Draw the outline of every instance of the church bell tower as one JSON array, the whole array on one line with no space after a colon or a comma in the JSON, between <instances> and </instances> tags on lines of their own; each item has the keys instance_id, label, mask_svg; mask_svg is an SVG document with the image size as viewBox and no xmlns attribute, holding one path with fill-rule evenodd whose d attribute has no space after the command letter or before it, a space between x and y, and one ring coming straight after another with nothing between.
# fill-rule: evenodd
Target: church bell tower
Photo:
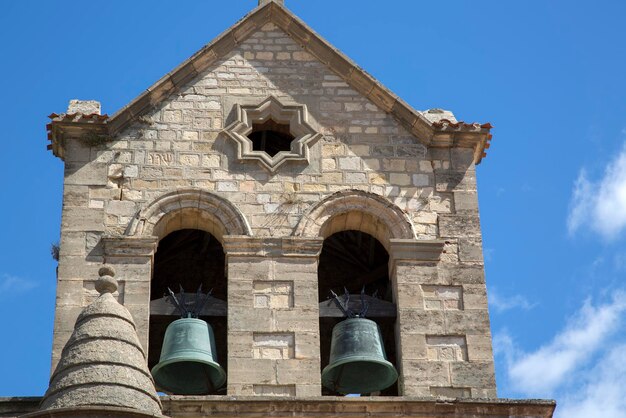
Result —
<instances>
[{"instance_id":1,"label":"church bell tower","mask_svg":"<svg viewBox=\"0 0 626 418\"><path fill-rule=\"evenodd\" d=\"M52 114L48 130L51 152L65 163L63 206L52 361L53 378L47 399L33 416L121 413L183 417L232 416L330 416L552 417L552 401L514 401L497 399L476 184L476 166L484 160L491 136L489 123L461 123L449 110L415 110L307 26L278 0L260 0L257 8L113 115L101 115L99 102L73 100L65 113Z\"/></svg>"}]
</instances>

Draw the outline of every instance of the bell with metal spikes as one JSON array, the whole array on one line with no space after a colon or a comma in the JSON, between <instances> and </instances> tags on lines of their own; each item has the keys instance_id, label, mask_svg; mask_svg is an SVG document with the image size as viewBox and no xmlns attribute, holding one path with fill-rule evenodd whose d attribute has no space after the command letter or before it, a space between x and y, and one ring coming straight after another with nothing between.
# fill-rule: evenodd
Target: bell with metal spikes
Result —
<instances>
[{"instance_id":1,"label":"bell with metal spikes","mask_svg":"<svg viewBox=\"0 0 626 418\"><path fill-rule=\"evenodd\" d=\"M226 373L217 361L214 335L212 327L206 322L196 318L208 299L210 292L204 298L199 288L194 309L188 310L186 306L182 289L178 300L169 288L171 302L175 304L183 317L171 323L166 330L159 363L151 371L158 389L168 393L184 395L202 395L211 393L223 386L226 380Z\"/></svg>"},{"instance_id":2,"label":"bell with metal spikes","mask_svg":"<svg viewBox=\"0 0 626 418\"><path fill-rule=\"evenodd\" d=\"M349 294L346 290L345 300L341 302L336 294L332 292L335 302L348 318L335 326L332 332L331 348L329 365L322 370L322 384L327 388L343 394L363 394L375 392L388 388L396 382L398 374L392 363L387 360L380 329L374 321L364 318L367 311L367 306L362 297L362 311L356 315L349 307Z\"/></svg>"}]
</instances>

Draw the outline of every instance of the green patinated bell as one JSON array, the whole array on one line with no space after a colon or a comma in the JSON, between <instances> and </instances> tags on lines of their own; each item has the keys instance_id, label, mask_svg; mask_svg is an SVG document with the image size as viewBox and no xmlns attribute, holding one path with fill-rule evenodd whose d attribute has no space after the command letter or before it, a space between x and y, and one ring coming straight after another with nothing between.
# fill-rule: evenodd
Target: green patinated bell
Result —
<instances>
[{"instance_id":1,"label":"green patinated bell","mask_svg":"<svg viewBox=\"0 0 626 418\"><path fill-rule=\"evenodd\" d=\"M226 380L226 373L217 362L213 328L203 320L192 318L184 318L175 321L168 326L165 335L159 363L151 371L156 383L157 388L168 393L184 395L201 395L211 393L223 386Z\"/></svg>"},{"instance_id":2,"label":"green patinated bell","mask_svg":"<svg viewBox=\"0 0 626 418\"><path fill-rule=\"evenodd\" d=\"M325 367L322 373L322 384L326 387L337 392L347 394L364 394L383 390L394 384L398 376L395 367L387 360L379 327L374 321L363 318L351 318L341 322L333 328L331 344L330 359L329 365Z\"/></svg>"}]
</instances>

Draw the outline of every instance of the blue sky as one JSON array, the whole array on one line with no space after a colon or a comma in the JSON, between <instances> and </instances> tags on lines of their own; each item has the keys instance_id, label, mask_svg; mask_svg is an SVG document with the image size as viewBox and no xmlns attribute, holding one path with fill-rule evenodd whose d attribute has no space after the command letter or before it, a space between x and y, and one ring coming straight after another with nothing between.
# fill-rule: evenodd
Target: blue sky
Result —
<instances>
[{"instance_id":1,"label":"blue sky","mask_svg":"<svg viewBox=\"0 0 626 418\"><path fill-rule=\"evenodd\" d=\"M560 417L626 417L626 401L618 389L626 387L626 286L623 279L626 272L626 30L626 3L621 1L449 1L445 2L328 0L287 0L287 6L318 32L418 110L438 107L452 110L460 120L493 123L494 140L488 156L478 168L481 216L500 397L557 398ZM0 348L0 396L44 394L49 369L56 267L48 250L59 234L63 164L45 149L47 114L64 111L70 98L101 100L104 111L110 115L253 8L257 1L103 2L4 1L0 21L0 78L3 162L0 166L3 182L0 243L0 317L3 342Z\"/></svg>"}]
</instances>

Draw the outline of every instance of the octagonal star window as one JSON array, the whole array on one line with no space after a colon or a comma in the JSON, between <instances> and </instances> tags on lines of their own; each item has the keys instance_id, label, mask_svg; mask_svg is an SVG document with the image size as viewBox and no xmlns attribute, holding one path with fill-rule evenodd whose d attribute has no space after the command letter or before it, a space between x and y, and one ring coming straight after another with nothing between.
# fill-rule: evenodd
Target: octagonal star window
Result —
<instances>
[{"instance_id":1,"label":"octagonal star window","mask_svg":"<svg viewBox=\"0 0 626 418\"><path fill-rule=\"evenodd\" d=\"M235 104L236 120L223 131L236 142L237 148L237 156L240 161L253 160L273 172L281 165L287 161L309 161L309 147L322 136L308 122L308 113L305 105L284 105L272 95L256 106Z\"/></svg>"}]
</instances>

